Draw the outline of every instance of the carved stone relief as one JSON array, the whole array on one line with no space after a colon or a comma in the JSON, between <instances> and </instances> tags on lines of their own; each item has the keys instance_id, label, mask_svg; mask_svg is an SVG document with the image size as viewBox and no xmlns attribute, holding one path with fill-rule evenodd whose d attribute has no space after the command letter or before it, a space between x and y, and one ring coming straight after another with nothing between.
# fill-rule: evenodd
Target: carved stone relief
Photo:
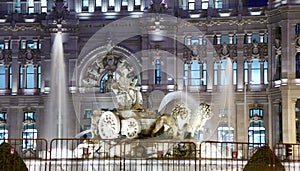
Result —
<instances>
[{"instance_id":1,"label":"carved stone relief","mask_svg":"<svg viewBox=\"0 0 300 171\"><path fill-rule=\"evenodd\" d=\"M20 50L18 54L18 60L24 64L29 63L36 63L40 61L41 61L41 54L40 50L32 49L29 49L25 50Z\"/></svg>"},{"instance_id":2,"label":"carved stone relief","mask_svg":"<svg viewBox=\"0 0 300 171\"><path fill-rule=\"evenodd\" d=\"M108 76L112 76L111 73L115 72L121 63L123 63L124 67L128 67L126 68L131 71L133 70L131 65L126 61L125 61L120 57L116 55L110 54L109 54L103 58L104 59L99 58L89 65L85 71L85 75L83 79L82 80L83 86L88 87L99 86L101 77L107 72L111 75ZM131 77L135 76L134 75L134 73L128 73L127 75ZM117 78L113 78L114 80Z\"/></svg>"},{"instance_id":3,"label":"carved stone relief","mask_svg":"<svg viewBox=\"0 0 300 171\"><path fill-rule=\"evenodd\" d=\"M215 55L213 56L218 57L230 57L232 58L237 56L237 46L233 44L228 44L224 43L221 45L214 45L215 49L215 53L214 53Z\"/></svg>"},{"instance_id":4,"label":"carved stone relief","mask_svg":"<svg viewBox=\"0 0 300 171\"><path fill-rule=\"evenodd\" d=\"M281 54L281 43L280 39L275 39L274 42L275 55L277 56Z\"/></svg>"},{"instance_id":5,"label":"carved stone relief","mask_svg":"<svg viewBox=\"0 0 300 171\"><path fill-rule=\"evenodd\" d=\"M244 56L251 57L264 57L268 55L268 51L267 44L263 43L252 42L254 43L250 44L244 44L243 48L243 52Z\"/></svg>"},{"instance_id":6,"label":"carved stone relief","mask_svg":"<svg viewBox=\"0 0 300 171\"><path fill-rule=\"evenodd\" d=\"M0 63L8 65L8 64L12 62L12 54L11 50L1 50L0 48Z\"/></svg>"}]
</instances>

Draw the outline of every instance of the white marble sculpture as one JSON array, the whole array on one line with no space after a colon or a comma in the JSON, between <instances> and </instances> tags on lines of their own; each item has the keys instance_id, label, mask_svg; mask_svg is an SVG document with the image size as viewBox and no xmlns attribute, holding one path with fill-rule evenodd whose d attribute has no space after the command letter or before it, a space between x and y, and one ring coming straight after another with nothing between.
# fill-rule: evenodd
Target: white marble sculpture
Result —
<instances>
[{"instance_id":1,"label":"white marble sculpture","mask_svg":"<svg viewBox=\"0 0 300 171\"><path fill-rule=\"evenodd\" d=\"M140 109L142 108L142 96L139 87L136 87L137 79L135 79L129 78L129 74L132 72L132 68L128 67L124 61L118 69L119 77L116 82L112 84L111 90L113 91L116 96L119 108L117 109L121 110Z\"/></svg>"}]
</instances>

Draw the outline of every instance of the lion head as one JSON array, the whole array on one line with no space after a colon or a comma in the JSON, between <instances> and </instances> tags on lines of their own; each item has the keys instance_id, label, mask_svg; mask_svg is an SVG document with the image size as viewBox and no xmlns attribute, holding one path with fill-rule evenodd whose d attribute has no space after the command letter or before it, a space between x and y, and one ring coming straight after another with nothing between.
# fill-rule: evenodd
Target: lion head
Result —
<instances>
[{"instance_id":1,"label":"lion head","mask_svg":"<svg viewBox=\"0 0 300 171\"><path fill-rule=\"evenodd\" d=\"M175 118L177 118L179 116L182 118L180 119L185 119L189 116L191 111L183 104L177 104L173 109L171 115Z\"/></svg>"},{"instance_id":2,"label":"lion head","mask_svg":"<svg viewBox=\"0 0 300 171\"><path fill-rule=\"evenodd\" d=\"M213 114L213 113L211 109L210 105L209 105L205 103L200 103L198 110L198 115L202 116L203 121L204 120L207 120L211 118Z\"/></svg>"}]
</instances>

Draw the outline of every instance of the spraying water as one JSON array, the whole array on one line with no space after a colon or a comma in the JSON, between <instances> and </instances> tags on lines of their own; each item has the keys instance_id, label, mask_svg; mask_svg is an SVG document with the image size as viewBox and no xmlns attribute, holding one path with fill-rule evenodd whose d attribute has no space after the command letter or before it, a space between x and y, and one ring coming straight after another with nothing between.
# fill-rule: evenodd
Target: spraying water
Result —
<instances>
[{"instance_id":1,"label":"spraying water","mask_svg":"<svg viewBox=\"0 0 300 171\"><path fill-rule=\"evenodd\" d=\"M51 57L52 57L51 64L51 78L50 95L48 100L47 115L47 119L46 124L48 125L46 131L46 137L50 140L54 138L64 138L69 137L69 131L72 127L70 123L70 118L68 115L68 105L67 94L66 75L63 48L62 32L58 32L55 36L52 48L52 52Z\"/></svg>"}]
</instances>

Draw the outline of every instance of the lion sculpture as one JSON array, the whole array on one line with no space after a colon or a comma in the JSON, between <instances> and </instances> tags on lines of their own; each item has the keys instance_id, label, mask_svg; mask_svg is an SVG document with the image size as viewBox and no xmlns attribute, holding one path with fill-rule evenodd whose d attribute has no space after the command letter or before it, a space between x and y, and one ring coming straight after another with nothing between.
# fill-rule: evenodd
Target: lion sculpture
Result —
<instances>
[{"instance_id":1,"label":"lion sculpture","mask_svg":"<svg viewBox=\"0 0 300 171\"><path fill-rule=\"evenodd\" d=\"M194 134L198 132L204 125L213 115L213 113L211 109L210 105L209 105L205 103L200 103L199 107L197 108L196 112L191 114L188 126L188 131L191 135L191 137L194 137Z\"/></svg>"},{"instance_id":2,"label":"lion sculpture","mask_svg":"<svg viewBox=\"0 0 300 171\"><path fill-rule=\"evenodd\" d=\"M173 132L173 138L177 137L179 132L178 124L177 119L178 121L178 117L180 117L180 119L184 120L188 118L190 114L190 111L185 105L181 104L177 104L173 109L171 113L172 114L163 114L156 120L155 127L153 130L151 135L152 137L165 125L169 126L172 130Z\"/></svg>"},{"instance_id":3,"label":"lion sculpture","mask_svg":"<svg viewBox=\"0 0 300 171\"><path fill-rule=\"evenodd\" d=\"M173 138L179 137L178 133L179 134L189 133L191 137L194 137L194 135L197 131L203 127L207 120L211 118L213 114L210 105L201 102L195 113L191 113L190 109L188 109L185 105L181 104L176 105L173 109L171 113L172 114L164 114L162 115L156 120L155 127L152 132L151 136L153 137L164 125L166 125L172 129L173 133ZM182 128L180 129L178 122L179 119L184 120L182 121L186 120L186 122ZM183 129L185 130L180 130Z\"/></svg>"}]
</instances>

